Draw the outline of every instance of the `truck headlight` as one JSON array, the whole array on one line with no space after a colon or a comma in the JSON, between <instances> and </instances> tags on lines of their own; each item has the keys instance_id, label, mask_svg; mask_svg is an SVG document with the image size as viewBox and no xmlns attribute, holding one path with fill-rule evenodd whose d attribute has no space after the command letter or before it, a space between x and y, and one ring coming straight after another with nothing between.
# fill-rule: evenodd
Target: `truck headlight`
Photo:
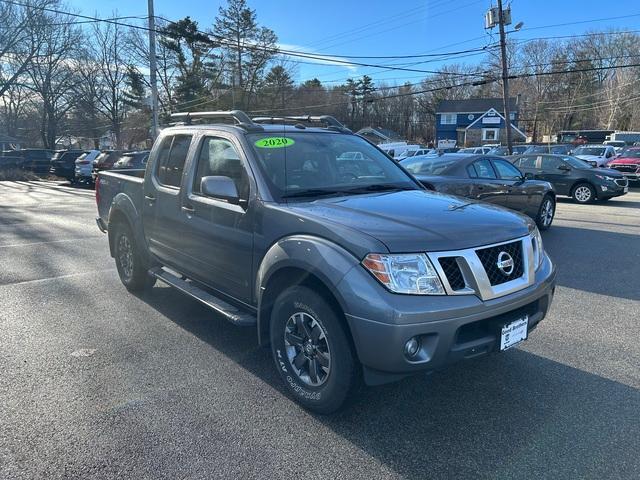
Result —
<instances>
[{"instance_id":1,"label":"truck headlight","mask_svg":"<svg viewBox=\"0 0 640 480\"><path fill-rule=\"evenodd\" d=\"M534 255L534 261L535 269L538 270L542 264L544 259L544 248L542 238L540 232L536 226L531 234L531 237Z\"/></svg>"},{"instance_id":2,"label":"truck headlight","mask_svg":"<svg viewBox=\"0 0 640 480\"><path fill-rule=\"evenodd\" d=\"M361 264L381 283L391 291L395 293L423 295L444 295L445 291L438 275L429 258L424 254L372 254L366 255Z\"/></svg>"}]
</instances>

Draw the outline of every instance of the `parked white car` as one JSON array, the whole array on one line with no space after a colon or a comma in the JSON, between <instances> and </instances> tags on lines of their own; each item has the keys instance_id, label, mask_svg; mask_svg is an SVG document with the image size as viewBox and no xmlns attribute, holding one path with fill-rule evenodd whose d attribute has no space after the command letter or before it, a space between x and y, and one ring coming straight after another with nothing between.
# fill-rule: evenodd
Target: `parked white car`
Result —
<instances>
[{"instance_id":1,"label":"parked white car","mask_svg":"<svg viewBox=\"0 0 640 480\"><path fill-rule=\"evenodd\" d=\"M421 148L417 150L409 150L404 153L395 159L399 161L403 159L411 157L425 155L438 153L435 149L423 148Z\"/></svg>"},{"instance_id":2,"label":"parked white car","mask_svg":"<svg viewBox=\"0 0 640 480\"><path fill-rule=\"evenodd\" d=\"M615 148L613 146L605 145L583 145L573 150L572 155L585 161L596 167L603 167L616 156Z\"/></svg>"},{"instance_id":3,"label":"parked white car","mask_svg":"<svg viewBox=\"0 0 640 480\"><path fill-rule=\"evenodd\" d=\"M493 147L484 146L482 147L469 147L460 149L457 153L478 154L487 154L492 148Z\"/></svg>"},{"instance_id":4,"label":"parked white car","mask_svg":"<svg viewBox=\"0 0 640 480\"><path fill-rule=\"evenodd\" d=\"M101 152L98 150L91 150L81 155L76 159L75 164L75 175L76 181L81 182L89 182L93 181L92 176L93 162L98 156Z\"/></svg>"}]
</instances>

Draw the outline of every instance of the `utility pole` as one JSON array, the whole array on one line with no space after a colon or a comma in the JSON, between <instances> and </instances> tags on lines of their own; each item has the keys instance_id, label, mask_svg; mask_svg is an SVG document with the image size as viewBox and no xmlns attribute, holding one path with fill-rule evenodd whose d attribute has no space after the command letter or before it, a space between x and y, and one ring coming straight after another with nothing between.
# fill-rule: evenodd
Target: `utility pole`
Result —
<instances>
[{"instance_id":1,"label":"utility pole","mask_svg":"<svg viewBox=\"0 0 640 480\"><path fill-rule=\"evenodd\" d=\"M154 7L154 0L148 0L148 15L149 37L149 52L151 95L152 123L152 136L154 141L159 132L158 113L158 99L157 76L156 38L156 33Z\"/></svg>"},{"instance_id":2,"label":"utility pole","mask_svg":"<svg viewBox=\"0 0 640 480\"><path fill-rule=\"evenodd\" d=\"M507 147L510 156L512 153L512 140L511 123L509 99L508 70L506 51L505 19L504 12L502 6L502 0L497 0L498 10L498 19L500 38L501 59L502 67L502 83L503 95L504 111L506 135Z\"/></svg>"}]
</instances>

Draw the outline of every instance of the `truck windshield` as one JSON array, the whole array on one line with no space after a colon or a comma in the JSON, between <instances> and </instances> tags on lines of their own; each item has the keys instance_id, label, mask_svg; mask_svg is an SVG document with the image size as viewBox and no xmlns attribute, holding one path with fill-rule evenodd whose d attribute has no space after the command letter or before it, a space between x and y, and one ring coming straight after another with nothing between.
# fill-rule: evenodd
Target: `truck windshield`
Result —
<instances>
[{"instance_id":1,"label":"truck windshield","mask_svg":"<svg viewBox=\"0 0 640 480\"><path fill-rule=\"evenodd\" d=\"M303 197L313 198L329 195L348 195L372 192L421 189L396 163L370 144L358 136L329 133L307 132L290 132L276 133L263 133L246 135L257 157L259 166L275 198L279 200L288 198Z\"/></svg>"},{"instance_id":2,"label":"truck windshield","mask_svg":"<svg viewBox=\"0 0 640 480\"><path fill-rule=\"evenodd\" d=\"M600 147L579 147L573 151L574 156L575 155L586 155L603 156L605 153L605 149Z\"/></svg>"}]
</instances>

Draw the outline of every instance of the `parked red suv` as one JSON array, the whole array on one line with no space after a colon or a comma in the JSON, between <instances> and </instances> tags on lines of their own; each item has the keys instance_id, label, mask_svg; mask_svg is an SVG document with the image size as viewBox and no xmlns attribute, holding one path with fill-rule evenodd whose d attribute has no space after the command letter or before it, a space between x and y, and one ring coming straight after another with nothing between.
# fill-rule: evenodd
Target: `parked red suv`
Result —
<instances>
[{"instance_id":1,"label":"parked red suv","mask_svg":"<svg viewBox=\"0 0 640 480\"><path fill-rule=\"evenodd\" d=\"M617 170L625 176L628 180L637 182L640 181L640 147L633 147L627 149L618 157L612 160L607 164L608 168Z\"/></svg>"}]
</instances>

